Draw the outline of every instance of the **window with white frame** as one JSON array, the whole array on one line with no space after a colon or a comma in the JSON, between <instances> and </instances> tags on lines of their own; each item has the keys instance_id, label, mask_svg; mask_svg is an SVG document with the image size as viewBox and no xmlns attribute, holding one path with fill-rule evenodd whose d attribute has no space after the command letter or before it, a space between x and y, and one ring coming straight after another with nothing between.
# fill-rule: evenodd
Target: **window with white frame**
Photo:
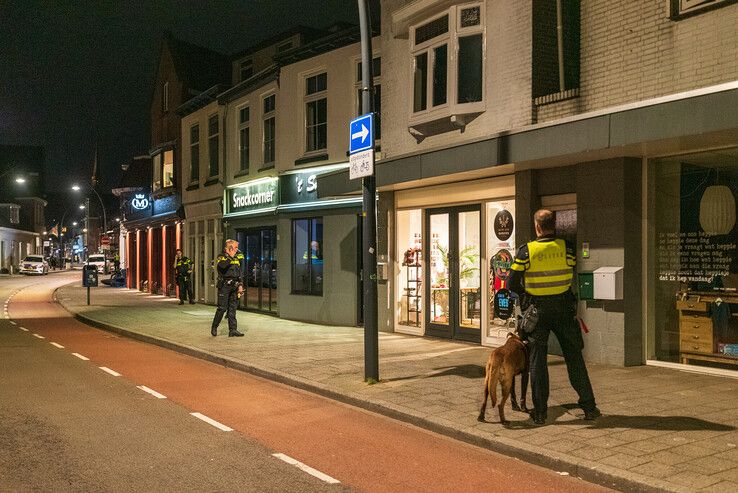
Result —
<instances>
[{"instance_id":1,"label":"window with white frame","mask_svg":"<svg viewBox=\"0 0 738 493\"><path fill-rule=\"evenodd\" d=\"M250 147L249 143L250 139L250 129L249 125L250 117L250 108L246 106L239 109L239 173L246 173L249 171L250 157Z\"/></svg>"},{"instance_id":2,"label":"window with white frame","mask_svg":"<svg viewBox=\"0 0 738 493\"><path fill-rule=\"evenodd\" d=\"M480 3L455 6L432 19L412 27L410 31L410 38L412 43L413 77L413 90L412 109L414 114L420 114L450 105L456 106L483 102L484 44L484 5Z\"/></svg>"},{"instance_id":3,"label":"window with white frame","mask_svg":"<svg viewBox=\"0 0 738 493\"><path fill-rule=\"evenodd\" d=\"M253 66L253 61L250 57L241 61L239 66L239 70L240 80L241 81L245 80L253 76L254 71Z\"/></svg>"},{"instance_id":4,"label":"window with white frame","mask_svg":"<svg viewBox=\"0 0 738 493\"><path fill-rule=\"evenodd\" d=\"M216 177L219 175L219 119L217 114L216 114L209 117L208 124L208 141L209 163L209 178Z\"/></svg>"},{"instance_id":5,"label":"window with white frame","mask_svg":"<svg viewBox=\"0 0 738 493\"><path fill-rule=\"evenodd\" d=\"M375 141L381 140L381 57L374 57L372 61L373 89L373 107L375 115L374 120L375 127L374 134ZM355 84L357 97L356 102L356 112L357 116L361 115L363 111L362 104L362 92L361 88L362 78L362 63L358 61L357 66L356 82Z\"/></svg>"},{"instance_id":6,"label":"window with white frame","mask_svg":"<svg viewBox=\"0 0 738 493\"><path fill-rule=\"evenodd\" d=\"M190 182L199 182L199 165L200 167L199 158L200 147L199 130L199 125L198 124L190 126Z\"/></svg>"},{"instance_id":7,"label":"window with white frame","mask_svg":"<svg viewBox=\"0 0 738 493\"><path fill-rule=\"evenodd\" d=\"M161 177L161 153L157 153L152 156L153 176L152 186L152 190L156 191L162 188Z\"/></svg>"},{"instance_id":8,"label":"window with white frame","mask_svg":"<svg viewBox=\"0 0 738 493\"><path fill-rule=\"evenodd\" d=\"M16 206L12 206L9 208L10 212L10 222L13 224L18 224L20 221L20 207Z\"/></svg>"},{"instance_id":9,"label":"window with white frame","mask_svg":"<svg viewBox=\"0 0 738 493\"><path fill-rule=\"evenodd\" d=\"M671 0L672 6L672 15L675 16L690 15L714 8L725 6L735 2L735 0Z\"/></svg>"},{"instance_id":10,"label":"window with white frame","mask_svg":"<svg viewBox=\"0 0 738 493\"><path fill-rule=\"evenodd\" d=\"M172 149L168 150L163 152L162 170L162 188L170 187L174 185L174 153Z\"/></svg>"},{"instance_id":11,"label":"window with white frame","mask_svg":"<svg viewBox=\"0 0 738 493\"><path fill-rule=\"evenodd\" d=\"M326 72L305 78L305 114L306 136L306 152L323 150L327 148L327 74Z\"/></svg>"},{"instance_id":12,"label":"window with white frame","mask_svg":"<svg viewBox=\"0 0 738 493\"><path fill-rule=\"evenodd\" d=\"M275 156L276 134L276 95L272 94L263 98L262 118L263 122L263 156L264 168L274 166Z\"/></svg>"},{"instance_id":13,"label":"window with white frame","mask_svg":"<svg viewBox=\"0 0 738 493\"><path fill-rule=\"evenodd\" d=\"M278 45L277 44L276 51L278 54L289 50L293 48L293 44L292 40L290 40Z\"/></svg>"}]
</instances>

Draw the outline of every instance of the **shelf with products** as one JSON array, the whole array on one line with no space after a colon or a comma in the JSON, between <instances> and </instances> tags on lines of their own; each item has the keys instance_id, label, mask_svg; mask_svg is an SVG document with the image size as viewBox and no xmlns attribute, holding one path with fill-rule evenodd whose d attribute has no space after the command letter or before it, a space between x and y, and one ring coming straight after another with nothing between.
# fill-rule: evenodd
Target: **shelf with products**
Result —
<instances>
[{"instance_id":1,"label":"shelf with products","mask_svg":"<svg viewBox=\"0 0 738 493\"><path fill-rule=\"evenodd\" d=\"M404 289L405 306L404 309L405 319L402 324L410 326L420 327L421 323L422 305L422 275L421 250L418 246L407 250L403 261L403 265L406 269L406 285Z\"/></svg>"}]
</instances>

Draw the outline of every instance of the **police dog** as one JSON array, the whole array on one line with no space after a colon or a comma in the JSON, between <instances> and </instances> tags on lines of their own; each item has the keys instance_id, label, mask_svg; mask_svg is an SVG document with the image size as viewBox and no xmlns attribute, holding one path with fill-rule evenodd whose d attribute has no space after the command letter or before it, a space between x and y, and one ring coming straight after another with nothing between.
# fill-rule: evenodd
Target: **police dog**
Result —
<instances>
[{"instance_id":1,"label":"police dog","mask_svg":"<svg viewBox=\"0 0 738 493\"><path fill-rule=\"evenodd\" d=\"M497 404L497 396L496 391L498 380L501 385L501 397L498 409L501 424L506 424L504 412L504 407L509 395L511 398L512 410L528 412L525 405L529 374L529 353L527 343L522 340L517 333L510 332L504 345L493 350L487 359L484 386L484 398L478 418L479 422L484 422L488 395L494 408ZM518 406L515 390L515 377L521 373L521 405Z\"/></svg>"}]
</instances>

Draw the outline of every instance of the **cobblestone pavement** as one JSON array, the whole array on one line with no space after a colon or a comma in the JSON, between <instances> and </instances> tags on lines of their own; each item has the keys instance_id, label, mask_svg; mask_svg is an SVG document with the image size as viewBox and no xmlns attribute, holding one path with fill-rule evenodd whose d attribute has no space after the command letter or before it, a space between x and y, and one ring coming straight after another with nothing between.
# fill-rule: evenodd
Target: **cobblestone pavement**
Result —
<instances>
[{"instance_id":1,"label":"cobblestone pavement","mask_svg":"<svg viewBox=\"0 0 738 493\"><path fill-rule=\"evenodd\" d=\"M548 426L534 427L523 413L507 411L508 427L499 424L496 411L488 407L486 423L476 421L482 397L483 366L490 349L468 344L380 332L380 382L372 386L363 382L363 332L361 328L314 325L239 311L239 328L247 334L242 338L228 338L226 324L222 324L218 338L210 337L209 327L215 308L199 304L178 306L175 300L143 294L136 291L103 287L93 289L93 306L86 306L84 289L70 284L57 291L57 300L80 318L93 324L316 392L482 446L602 484L629 491L738 491L738 380L647 366L623 368L600 365L588 365L598 404L604 416L594 422L582 421L582 411L575 407L576 395L569 385L562 358L550 357L551 395Z\"/></svg>"}]
</instances>

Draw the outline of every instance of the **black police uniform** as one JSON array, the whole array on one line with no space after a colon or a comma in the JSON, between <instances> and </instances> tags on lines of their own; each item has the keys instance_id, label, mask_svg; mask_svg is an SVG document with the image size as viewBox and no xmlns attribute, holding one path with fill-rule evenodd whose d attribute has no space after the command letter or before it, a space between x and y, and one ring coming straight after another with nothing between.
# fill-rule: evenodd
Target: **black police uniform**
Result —
<instances>
[{"instance_id":1,"label":"black police uniform","mask_svg":"<svg viewBox=\"0 0 738 493\"><path fill-rule=\"evenodd\" d=\"M244 258L242 253L238 252L235 256L231 256L225 253L219 255L216 260L219 279L217 284L218 290L218 300L217 309L211 327L211 335L217 336L217 329L223 317L223 315L227 313L228 324L229 328L229 336L243 336L243 334L237 330L236 311L238 306L238 289L242 284L242 265Z\"/></svg>"},{"instance_id":2,"label":"black police uniform","mask_svg":"<svg viewBox=\"0 0 738 493\"><path fill-rule=\"evenodd\" d=\"M576 298L570 290L576 258L573 247L561 239L545 236L526 244L518 250L509 281L509 288L536 306L539 318L534 330L529 336L530 348L530 372L534 410L532 414L533 420L538 424L544 423L547 417L547 403L549 395L549 379L547 361L549 331L553 331L559 342L564 356L571 385L579 395L579 405L585 412L585 419L593 419L600 415L595 403L595 399L582 353L584 343L579 325L576 320Z\"/></svg>"},{"instance_id":3,"label":"black police uniform","mask_svg":"<svg viewBox=\"0 0 738 493\"><path fill-rule=\"evenodd\" d=\"M180 304L183 304L185 300L189 299L189 303L194 304L193 286L191 281L192 269L192 262L187 256L183 256L177 260L176 258L175 265L176 281L179 288L179 292Z\"/></svg>"}]
</instances>

